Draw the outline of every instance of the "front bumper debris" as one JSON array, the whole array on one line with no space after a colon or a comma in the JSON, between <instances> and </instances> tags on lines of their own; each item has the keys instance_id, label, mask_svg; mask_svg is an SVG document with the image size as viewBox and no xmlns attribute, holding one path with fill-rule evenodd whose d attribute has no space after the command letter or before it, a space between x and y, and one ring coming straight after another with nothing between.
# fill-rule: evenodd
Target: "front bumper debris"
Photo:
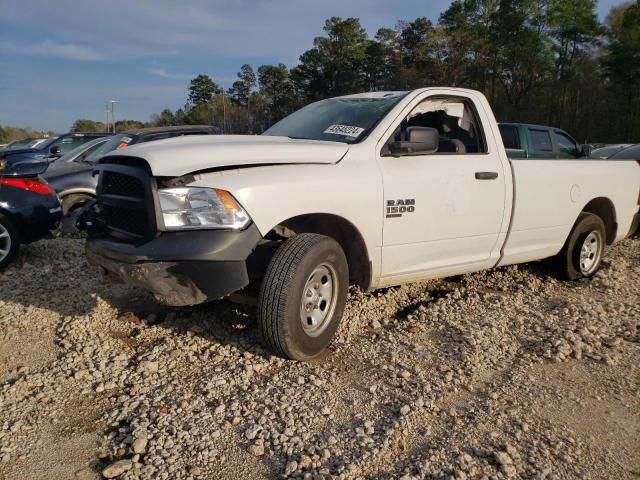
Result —
<instances>
[{"instance_id":1,"label":"front bumper debris","mask_svg":"<svg viewBox=\"0 0 640 480\"><path fill-rule=\"evenodd\" d=\"M143 288L153 293L157 300L162 303L176 306L193 305L224 297L245 287L250 282L245 261L262 237L254 224L241 232L217 230L201 231L168 232L145 244L137 246L109 239L99 238L89 239L86 246L86 253L89 264L100 266L108 279Z\"/></svg>"}]
</instances>

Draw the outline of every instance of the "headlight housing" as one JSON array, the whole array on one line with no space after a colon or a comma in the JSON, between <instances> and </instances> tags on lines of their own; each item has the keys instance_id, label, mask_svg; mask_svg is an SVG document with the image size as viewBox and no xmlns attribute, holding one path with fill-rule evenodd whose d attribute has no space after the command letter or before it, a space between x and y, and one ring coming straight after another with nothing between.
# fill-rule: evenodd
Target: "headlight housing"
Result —
<instances>
[{"instance_id":1,"label":"headlight housing","mask_svg":"<svg viewBox=\"0 0 640 480\"><path fill-rule=\"evenodd\" d=\"M161 211L165 230L204 229L241 229L248 225L250 218L246 212L233 197L229 192L223 190L201 187L181 187L177 188L167 188L158 190Z\"/></svg>"}]
</instances>

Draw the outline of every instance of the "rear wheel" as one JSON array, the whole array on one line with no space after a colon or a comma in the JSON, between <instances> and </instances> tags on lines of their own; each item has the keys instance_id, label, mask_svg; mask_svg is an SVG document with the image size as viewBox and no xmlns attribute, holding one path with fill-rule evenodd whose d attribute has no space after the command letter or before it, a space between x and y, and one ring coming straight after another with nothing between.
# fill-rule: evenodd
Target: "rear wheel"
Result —
<instances>
[{"instance_id":1,"label":"rear wheel","mask_svg":"<svg viewBox=\"0 0 640 480\"><path fill-rule=\"evenodd\" d=\"M20 241L18 232L12 221L4 215L0 214L0 270L4 269L15 257L19 251Z\"/></svg>"},{"instance_id":2,"label":"rear wheel","mask_svg":"<svg viewBox=\"0 0 640 480\"><path fill-rule=\"evenodd\" d=\"M297 360L309 360L319 355L330 343L337 329L344 310L348 288L348 269L346 257L340 245L331 238L316 234L302 233L287 240L280 246L271 260L262 283L258 300L258 322L262 338L265 344L280 355Z\"/></svg>"},{"instance_id":3,"label":"rear wheel","mask_svg":"<svg viewBox=\"0 0 640 480\"><path fill-rule=\"evenodd\" d=\"M557 273L564 279L573 280L591 277L596 273L602 262L606 240L605 226L601 218L596 215L582 212L573 228L562 250L556 257Z\"/></svg>"}]
</instances>

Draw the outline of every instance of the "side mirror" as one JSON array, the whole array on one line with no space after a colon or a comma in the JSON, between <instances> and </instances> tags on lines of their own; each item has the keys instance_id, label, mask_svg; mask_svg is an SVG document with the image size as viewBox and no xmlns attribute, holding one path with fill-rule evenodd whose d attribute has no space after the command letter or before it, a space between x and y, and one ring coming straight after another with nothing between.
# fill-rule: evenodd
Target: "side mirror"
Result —
<instances>
[{"instance_id":1,"label":"side mirror","mask_svg":"<svg viewBox=\"0 0 640 480\"><path fill-rule=\"evenodd\" d=\"M585 145L581 145L580 156L585 157L587 158L591 156L592 150L592 146L588 144L583 144Z\"/></svg>"},{"instance_id":2,"label":"side mirror","mask_svg":"<svg viewBox=\"0 0 640 480\"><path fill-rule=\"evenodd\" d=\"M406 129L407 141L396 141L389 144L389 151L394 155L422 155L434 153L438 151L439 143L439 133L437 129L426 127L413 126Z\"/></svg>"},{"instance_id":3,"label":"side mirror","mask_svg":"<svg viewBox=\"0 0 640 480\"><path fill-rule=\"evenodd\" d=\"M61 148L59 145L55 145L51 147L49 151L52 156L60 156L62 152Z\"/></svg>"}]
</instances>

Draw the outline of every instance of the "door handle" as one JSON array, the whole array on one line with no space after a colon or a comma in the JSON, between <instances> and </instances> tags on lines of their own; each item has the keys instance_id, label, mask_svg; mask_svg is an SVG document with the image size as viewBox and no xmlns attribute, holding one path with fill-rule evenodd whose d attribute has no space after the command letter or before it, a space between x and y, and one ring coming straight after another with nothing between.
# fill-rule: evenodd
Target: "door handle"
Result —
<instances>
[{"instance_id":1,"label":"door handle","mask_svg":"<svg viewBox=\"0 0 640 480\"><path fill-rule=\"evenodd\" d=\"M474 177L478 180L493 180L498 178L498 172L476 172Z\"/></svg>"}]
</instances>

